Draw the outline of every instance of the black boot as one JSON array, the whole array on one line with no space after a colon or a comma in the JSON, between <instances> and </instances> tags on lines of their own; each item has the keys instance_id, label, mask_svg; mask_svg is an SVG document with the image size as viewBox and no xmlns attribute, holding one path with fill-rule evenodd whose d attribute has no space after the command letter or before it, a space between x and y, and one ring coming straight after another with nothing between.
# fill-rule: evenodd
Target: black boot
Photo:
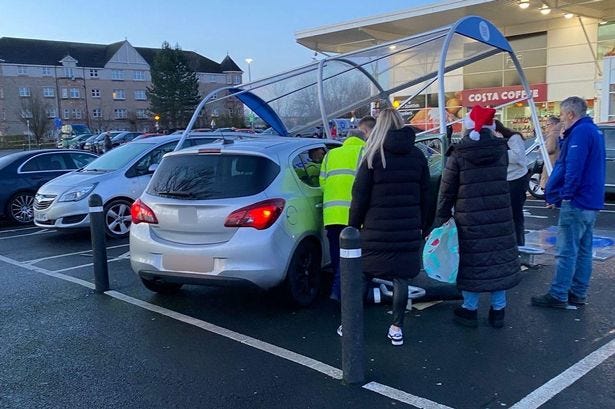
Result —
<instances>
[{"instance_id":1,"label":"black boot","mask_svg":"<svg viewBox=\"0 0 615 409\"><path fill-rule=\"evenodd\" d=\"M492 306L489 311L488 321L491 326L495 328L502 328L504 325L505 309L498 310L494 310Z\"/></svg>"},{"instance_id":2,"label":"black boot","mask_svg":"<svg viewBox=\"0 0 615 409\"><path fill-rule=\"evenodd\" d=\"M464 326L471 327L478 327L477 315L477 311L468 310L460 306L454 309L454 321L459 324Z\"/></svg>"}]
</instances>

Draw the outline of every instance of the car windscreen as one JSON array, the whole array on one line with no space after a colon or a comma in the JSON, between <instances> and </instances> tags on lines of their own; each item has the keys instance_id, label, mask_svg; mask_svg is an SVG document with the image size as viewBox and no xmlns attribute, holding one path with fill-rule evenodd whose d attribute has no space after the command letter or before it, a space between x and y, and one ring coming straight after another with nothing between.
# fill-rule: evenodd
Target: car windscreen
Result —
<instances>
[{"instance_id":1,"label":"car windscreen","mask_svg":"<svg viewBox=\"0 0 615 409\"><path fill-rule=\"evenodd\" d=\"M176 155L164 158L153 177L146 192L156 196L190 200L201 200L220 199L249 196L260 193L271 184L280 171L279 166L271 160L261 156L234 154L192 154L188 155Z\"/></svg>"},{"instance_id":2,"label":"car windscreen","mask_svg":"<svg viewBox=\"0 0 615 409\"><path fill-rule=\"evenodd\" d=\"M134 144L127 144L119 147L108 152L104 155L95 160L83 169L85 171L113 171L122 168L127 165L138 156L151 149L154 145L147 143L136 143Z\"/></svg>"}]
</instances>

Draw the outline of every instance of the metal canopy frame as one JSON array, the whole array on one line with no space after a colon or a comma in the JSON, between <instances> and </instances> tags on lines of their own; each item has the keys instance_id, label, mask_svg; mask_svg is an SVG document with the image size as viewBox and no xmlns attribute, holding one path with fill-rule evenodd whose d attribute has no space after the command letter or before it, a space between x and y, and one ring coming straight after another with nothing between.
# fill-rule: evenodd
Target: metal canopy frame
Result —
<instances>
[{"instance_id":1,"label":"metal canopy frame","mask_svg":"<svg viewBox=\"0 0 615 409\"><path fill-rule=\"evenodd\" d=\"M536 135L536 142L529 148L528 152L539 146L543 158L548 158L531 89L518 59L506 38L491 22L479 16L467 16L450 25L416 35L380 44L348 53L330 56L295 69L255 81L234 86L226 86L215 90L206 95L197 107L178 145L177 150L192 129L205 105L235 97L255 113L265 113L265 118L259 116L281 136L287 136L320 124L330 138L329 120L376 101L382 101L386 107L391 105L391 95L406 89L424 84L414 95L421 93L437 82L438 94L439 127L421 132L425 133L435 131L446 135L446 127L460 120L447 122L445 101L445 84L446 74L489 57L502 53L507 54L514 65L526 96L496 108L501 108L514 103L526 101L530 109L532 121ZM328 101L325 85L342 82L345 75L354 75L364 82L359 87L369 95L359 93L357 98L339 102L344 99L330 96ZM317 111L302 119L301 123L291 127L283 114L283 107L289 105L284 99L311 99L319 106ZM389 77L397 70L404 70L404 65L429 56L433 59L425 63L426 71L417 73L395 84ZM455 42L463 44L470 43L479 45L477 54L465 56L466 52L462 49L463 58L454 55L450 61L451 45ZM552 169L550 161L544 159L544 165L550 175ZM294 80L298 82L287 89L286 84ZM332 72L325 72L328 67Z\"/></svg>"}]
</instances>

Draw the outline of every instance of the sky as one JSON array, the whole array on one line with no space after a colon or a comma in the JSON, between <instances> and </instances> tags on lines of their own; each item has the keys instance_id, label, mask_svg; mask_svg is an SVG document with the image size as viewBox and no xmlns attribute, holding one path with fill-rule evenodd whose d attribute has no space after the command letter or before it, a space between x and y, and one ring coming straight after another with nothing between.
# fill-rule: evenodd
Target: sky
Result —
<instances>
[{"instance_id":1,"label":"sky","mask_svg":"<svg viewBox=\"0 0 615 409\"><path fill-rule=\"evenodd\" d=\"M81 1L69 0L56 1L44 0L0 0L0 37L14 37L105 44L109 44L127 39L133 46L159 48L164 40L173 45L178 44L182 49L194 51L217 62L221 61L228 53L245 72L244 81L248 79L246 58L252 58L251 74L253 80L309 63L314 55L312 51L296 43L294 33L298 31L415 7L436 2L438 0L391 0L385 1L335 0L260 0L256 1L232 0L177 0L173 1L153 0L117 0Z\"/></svg>"}]
</instances>

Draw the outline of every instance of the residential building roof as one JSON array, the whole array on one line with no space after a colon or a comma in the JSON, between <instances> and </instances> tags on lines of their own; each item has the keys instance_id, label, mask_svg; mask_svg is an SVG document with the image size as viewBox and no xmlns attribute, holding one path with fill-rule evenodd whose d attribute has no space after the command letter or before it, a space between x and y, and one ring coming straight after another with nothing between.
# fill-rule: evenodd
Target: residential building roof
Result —
<instances>
[{"instance_id":1,"label":"residential building roof","mask_svg":"<svg viewBox=\"0 0 615 409\"><path fill-rule=\"evenodd\" d=\"M0 37L0 59L6 63L36 65L45 65L58 66L63 58L69 55L78 61L77 65L81 67L104 67L107 63L123 45L125 41L116 42L109 45L45 40L4 37ZM193 51L183 51L191 68L197 72L216 73L222 73L226 71L241 71L228 55L221 63L217 63ZM155 48L133 47L151 67L156 55L160 50Z\"/></svg>"}]
</instances>

